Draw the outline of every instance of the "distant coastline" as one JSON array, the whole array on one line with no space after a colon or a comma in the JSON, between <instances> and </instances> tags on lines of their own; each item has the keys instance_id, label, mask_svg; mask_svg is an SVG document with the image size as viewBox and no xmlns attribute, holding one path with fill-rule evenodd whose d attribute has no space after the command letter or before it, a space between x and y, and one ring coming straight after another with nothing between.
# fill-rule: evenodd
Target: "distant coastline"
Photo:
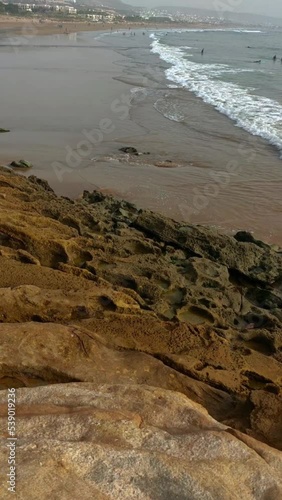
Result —
<instances>
[{"instance_id":1,"label":"distant coastline","mask_svg":"<svg viewBox=\"0 0 282 500\"><path fill-rule=\"evenodd\" d=\"M86 31L102 31L135 29L160 29L183 28L190 28L209 29L212 27L217 28L208 23L201 23L197 22L193 23L176 22L166 23L151 23L153 22L132 23L128 21L116 23L96 23L85 21L60 21L57 19L47 19L42 22L38 17L29 18L10 16L0 16L0 35L11 34L19 36L32 36L59 34L64 34ZM231 23L227 23L223 25L220 25L220 29L232 27L236 27L236 25Z\"/></svg>"}]
</instances>

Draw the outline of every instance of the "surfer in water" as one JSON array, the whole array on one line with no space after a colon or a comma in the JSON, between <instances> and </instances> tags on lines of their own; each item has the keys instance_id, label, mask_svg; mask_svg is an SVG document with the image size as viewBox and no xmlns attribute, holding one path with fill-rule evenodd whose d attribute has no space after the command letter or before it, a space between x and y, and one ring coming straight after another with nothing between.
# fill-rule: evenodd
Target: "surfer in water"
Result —
<instances>
[{"instance_id":1,"label":"surfer in water","mask_svg":"<svg viewBox=\"0 0 282 500\"><path fill-rule=\"evenodd\" d=\"M276 62L277 56L275 54L273 57L273 61Z\"/></svg>"},{"instance_id":2,"label":"surfer in water","mask_svg":"<svg viewBox=\"0 0 282 500\"><path fill-rule=\"evenodd\" d=\"M203 57L204 53L204 47L201 51L201 54Z\"/></svg>"}]
</instances>

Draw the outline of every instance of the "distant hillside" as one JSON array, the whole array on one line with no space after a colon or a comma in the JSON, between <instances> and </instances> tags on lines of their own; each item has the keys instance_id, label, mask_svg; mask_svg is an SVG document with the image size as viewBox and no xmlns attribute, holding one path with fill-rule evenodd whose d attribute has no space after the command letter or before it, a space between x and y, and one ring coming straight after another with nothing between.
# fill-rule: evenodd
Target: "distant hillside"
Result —
<instances>
[{"instance_id":1,"label":"distant hillside","mask_svg":"<svg viewBox=\"0 0 282 500\"><path fill-rule=\"evenodd\" d=\"M250 25L265 25L282 26L282 18L266 16L256 14L248 13L242 13L223 11L218 11L215 9L209 9L192 8L180 6L174 6L170 7L166 6L162 6L157 8L160 10L165 10L174 15L177 13L182 13L188 15L195 15L201 17L210 17L223 18L227 20L232 22Z\"/></svg>"},{"instance_id":2,"label":"distant hillside","mask_svg":"<svg viewBox=\"0 0 282 500\"><path fill-rule=\"evenodd\" d=\"M128 12L133 10L132 6L129 5L125 3L120 0L78 0L77 4L84 5L105 9L107 8L118 11L119 12Z\"/></svg>"}]
</instances>

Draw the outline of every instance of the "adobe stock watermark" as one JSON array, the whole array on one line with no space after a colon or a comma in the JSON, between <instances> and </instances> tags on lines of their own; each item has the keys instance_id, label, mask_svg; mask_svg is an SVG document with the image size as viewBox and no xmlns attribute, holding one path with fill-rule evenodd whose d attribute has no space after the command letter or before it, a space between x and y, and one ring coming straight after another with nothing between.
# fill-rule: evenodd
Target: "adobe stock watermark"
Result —
<instances>
[{"instance_id":1,"label":"adobe stock watermark","mask_svg":"<svg viewBox=\"0 0 282 500\"><path fill-rule=\"evenodd\" d=\"M225 169L221 171L212 171L209 173L210 181L205 184L202 188L195 187L193 190L192 199L190 204L180 204L179 209L181 214L184 218L184 220L189 221L192 215L198 215L209 207L212 200L217 198L222 190L225 190L231 183L233 178L239 176L242 170L240 159L230 159L226 165ZM213 0L213 7L218 13L231 12L235 12L238 7L242 4L243 0ZM241 143L237 151L239 158L244 158L248 161L254 161L256 156L255 152L252 150L245 149Z\"/></svg>"},{"instance_id":2,"label":"adobe stock watermark","mask_svg":"<svg viewBox=\"0 0 282 500\"><path fill-rule=\"evenodd\" d=\"M17 440L16 433L16 392L15 388L10 388L12 389L8 389L7 400L7 429L8 435L7 440L8 458L7 487L8 491L12 493L16 493L16 444Z\"/></svg>"},{"instance_id":3,"label":"adobe stock watermark","mask_svg":"<svg viewBox=\"0 0 282 500\"><path fill-rule=\"evenodd\" d=\"M245 159L248 162L254 161L256 157L256 154L254 150L246 148L242 144L238 147L237 154L240 159L230 159L227 163L225 169L221 171L217 171L211 170L209 173L210 180L201 187L194 187L192 191L191 202L189 203L183 203L178 205L179 210L184 220L188 222L190 221L192 216L196 216L209 208L211 202L219 196L221 192L229 187L233 179L239 176L242 171L241 159Z\"/></svg>"},{"instance_id":4,"label":"adobe stock watermark","mask_svg":"<svg viewBox=\"0 0 282 500\"><path fill-rule=\"evenodd\" d=\"M59 182L62 182L65 174L74 172L72 170L79 168L83 160L89 157L90 153L93 151L93 147L102 143L106 136L114 132L115 128L116 128L113 122L109 117L104 119L100 120L98 128L95 128L91 130L84 129L82 132L83 139L73 149L70 145L65 146L66 155L64 163L56 161L52 162L52 168ZM120 120L125 119L128 115L128 107L125 105L120 105L119 109L120 115Z\"/></svg>"},{"instance_id":5,"label":"adobe stock watermark","mask_svg":"<svg viewBox=\"0 0 282 500\"><path fill-rule=\"evenodd\" d=\"M107 117L100 120L99 125L91 130L85 129L81 131L82 139L73 148L69 145L65 146L65 157L64 162L56 161L51 163L52 168L59 182L62 182L65 174L69 174L80 167L83 161L88 158L93 151L93 147L101 145L105 138L114 132L117 127L112 118ZM146 89L149 83L149 76L145 76L139 85L138 90L133 96L131 91L124 93L118 98L112 101L109 107L109 114L117 116L119 121L123 121L129 118L129 114L133 98L139 103L143 102L147 98L147 93ZM159 87L159 79L164 79L161 72L154 71L151 67L147 67L145 73L151 76L151 84L150 89Z\"/></svg>"},{"instance_id":6,"label":"adobe stock watermark","mask_svg":"<svg viewBox=\"0 0 282 500\"><path fill-rule=\"evenodd\" d=\"M163 73L159 70L153 69L148 65L144 75L140 83L138 92L133 95L130 91L124 93L118 98L112 101L109 107L109 117L104 118L99 122L98 126L90 130L84 129L81 132L81 139L73 148L70 144L65 146L65 157L63 162L59 161L52 162L51 166L59 182L62 182L65 174L71 173L80 167L82 162L89 157L90 153L93 153L93 149L99 145L111 134L116 130L117 126L112 119L112 115L116 115L119 121L125 121L129 116L129 111L131 107L133 98L140 103L146 99L146 88L150 80L152 88L156 88L159 84L160 79L163 79ZM39 34L39 30L35 23L26 23L21 28L20 34L15 36L10 35L6 35L7 44L15 53L19 53L22 47L30 45L33 39ZM80 48L79 43L76 47Z\"/></svg>"}]
</instances>

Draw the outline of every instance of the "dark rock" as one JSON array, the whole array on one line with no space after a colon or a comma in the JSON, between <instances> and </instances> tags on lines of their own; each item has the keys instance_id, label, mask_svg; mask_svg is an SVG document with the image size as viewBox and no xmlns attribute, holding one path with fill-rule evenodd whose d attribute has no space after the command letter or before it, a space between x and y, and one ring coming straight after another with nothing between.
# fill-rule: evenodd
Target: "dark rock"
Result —
<instances>
[{"instance_id":1,"label":"dark rock","mask_svg":"<svg viewBox=\"0 0 282 500\"><path fill-rule=\"evenodd\" d=\"M125 153L137 156L138 154L138 152L136 148L132 147L123 147L118 150Z\"/></svg>"},{"instance_id":2,"label":"dark rock","mask_svg":"<svg viewBox=\"0 0 282 500\"><path fill-rule=\"evenodd\" d=\"M282 256L271 249L268 245L258 246L256 243L236 241L236 239L222 234L210 228L199 226L188 225L184 227L174 221L157 214L144 210L138 216L135 222L135 227L152 236L168 244L172 244L197 256L205 257L212 261L216 261L225 266L230 270L234 270L255 281L270 284L282 278Z\"/></svg>"},{"instance_id":3,"label":"dark rock","mask_svg":"<svg viewBox=\"0 0 282 500\"><path fill-rule=\"evenodd\" d=\"M17 168L25 169L33 167L31 166L33 165L29 162L24 160L19 160L21 161L13 161L10 163L10 167Z\"/></svg>"},{"instance_id":4,"label":"dark rock","mask_svg":"<svg viewBox=\"0 0 282 500\"><path fill-rule=\"evenodd\" d=\"M105 196L105 195L98 191L94 191L91 193L88 191L84 191L83 194L83 199L87 200L88 203L91 204L99 203L104 201L106 197Z\"/></svg>"},{"instance_id":5,"label":"dark rock","mask_svg":"<svg viewBox=\"0 0 282 500\"><path fill-rule=\"evenodd\" d=\"M270 247L263 242L259 240L256 240L251 233L244 231L238 231L234 236L234 237L236 240L236 241L244 243L253 243L262 248L267 248Z\"/></svg>"},{"instance_id":6,"label":"dark rock","mask_svg":"<svg viewBox=\"0 0 282 500\"><path fill-rule=\"evenodd\" d=\"M11 131L8 129L0 128L0 133L7 133Z\"/></svg>"},{"instance_id":7,"label":"dark rock","mask_svg":"<svg viewBox=\"0 0 282 500\"><path fill-rule=\"evenodd\" d=\"M46 191L52 193L54 193L53 189L50 187L47 181L39 178L35 176L29 176L28 178L30 181L31 182L40 186Z\"/></svg>"}]
</instances>

